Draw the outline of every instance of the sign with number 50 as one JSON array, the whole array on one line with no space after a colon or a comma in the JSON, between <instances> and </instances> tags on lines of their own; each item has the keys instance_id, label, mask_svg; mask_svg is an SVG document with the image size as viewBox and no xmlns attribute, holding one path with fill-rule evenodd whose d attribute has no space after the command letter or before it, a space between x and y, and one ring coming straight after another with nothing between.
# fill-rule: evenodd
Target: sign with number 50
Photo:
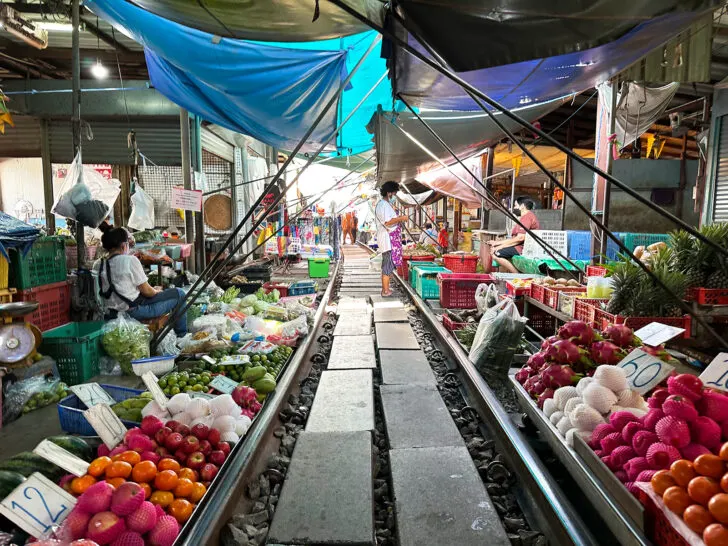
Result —
<instances>
[{"instance_id":1,"label":"sign with number 50","mask_svg":"<svg viewBox=\"0 0 728 546\"><path fill-rule=\"evenodd\" d=\"M617 365L625 370L630 387L643 395L650 391L668 377L674 369L674 367L650 355L639 349L635 349Z\"/></svg>"}]
</instances>

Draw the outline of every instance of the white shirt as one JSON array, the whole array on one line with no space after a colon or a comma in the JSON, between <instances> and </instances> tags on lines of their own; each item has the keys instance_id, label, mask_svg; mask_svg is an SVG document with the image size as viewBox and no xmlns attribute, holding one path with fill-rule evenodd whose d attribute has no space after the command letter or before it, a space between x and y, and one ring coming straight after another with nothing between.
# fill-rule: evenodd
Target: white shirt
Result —
<instances>
[{"instance_id":1,"label":"white shirt","mask_svg":"<svg viewBox=\"0 0 728 546\"><path fill-rule=\"evenodd\" d=\"M397 217L397 215L390 203L383 199L380 199L375 208L375 218L377 229L377 236L378 252L383 253L392 250L389 232L395 227L393 226L388 228L385 223Z\"/></svg>"},{"instance_id":2,"label":"white shirt","mask_svg":"<svg viewBox=\"0 0 728 546\"><path fill-rule=\"evenodd\" d=\"M142 265L137 256L127 255L117 255L111 259L109 263L113 282L117 292L133 302L140 294L138 287L148 281ZM128 310L129 306L116 294L112 293L110 297L106 302L107 308L122 311ZM94 269L99 273L99 281L102 293L109 289L109 284L106 275L106 266L104 265L103 270L99 271L102 260L98 260L94 265Z\"/></svg>"},{"instance_id":3,"label":"white shirt","mask_svg":"<svg viewBox=\"0 0 728 546\"><path fill-rule=\"evenodd\" d=\"M433 229L422 230L419 239L418 243L423 244L437 244L437 232Z\"/></svg>"}]
</instances>

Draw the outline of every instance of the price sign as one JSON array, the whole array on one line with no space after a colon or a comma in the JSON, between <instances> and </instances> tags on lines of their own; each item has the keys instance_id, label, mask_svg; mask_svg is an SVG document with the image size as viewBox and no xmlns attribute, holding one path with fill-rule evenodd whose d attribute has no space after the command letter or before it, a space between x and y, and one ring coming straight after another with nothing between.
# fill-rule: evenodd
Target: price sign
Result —
<instances>
[{"instance_id":1,"label":"price sign","mask_svg":"<svg viewBox=\"0 0 728 546\"><path fill-rule=\"evenodd\" d=\"M685 329L654 322L634 332L637 337L639 337L643 344L653 347L658 346L685 332Z\"/></svg>"},{"instance_id":2,"label":"price sign","mask_svg":"<svg viewBox=\"0 0 728 546\"><path fill-rule=\"evenodd\" d=\"M638 349L635 349L617 365L625 370L630 387L643 395L660 383L673 371L674 367Z\"/></svg>"},{"instance_id":3,"label":"price sign","mask_svg":"<svg viewBox=\"0 0 728 546\"><path fill-rule=\"evenodd\" d=\"M206 400L210 400L214 398L215 398L215 396L207 393L197 392L192 391L188 393L191 399L197 398L201 398Z\"/></svg>"},{"instance_id":4,"label":"price sign","mask_svg":"<svg viewBox=\"0 0 728 546\"><path fill-rule=\"evenodd\" d=\"M707 386L724 391L728 391L728 353L719 353L711 362L699 377L703 382Z\"/></svg>"},{"instance_id":5,"label":"price sign","mask_svg":"<svg viewBox=\"0 0 728 546\"><path fill-rule=\"evenodd\" d=\"M89 463L81 459L68 451L53 443L47 440L43 440L33 451L35 453L62 468L70 473L80 477L87 473Z\"/></svg>"},{"instance_id":6,"label":"price sign","mask_svg":"<svg viewBox=\"0 0 728 546\"><path fill-rule=\"evenodd\" d=\"M208 355L203 355L201 358L203 361L211 365L215 365L217 363L215 359L214 359Z\"/></svg>"},{"instance_id":7,"label":"price sign","mask_svg":"<svg viewBox=\"0 0 728 546\"><path fill-rule=\"evenodd\" d=\"M114 405L116 402L113 397L106 392L99 384L94 382L95 383L88 383L71 386L69 389L89 408L95 406L96 404L103 403L110 405Z\"/></svg>"},{"instance_id":8,"label":"price sign","mask_svg":"<svg viewBox=\"0 0 728 546\"><path fill-rule=\"evenodd\" d=\"M250 357L247 355L238 355L236 356L227 356L222 359L218 364L228 366L231 365L243 365L250 364Z\"/></svg>"},{"instance_id":9,"label":"price sign","mask_svg":"<svg viewBox=\"0 0 728 546\"><path fill-rule=\"evenodd\" d=\"M212 380L209 384L209 386L222 393L227 394L231 394L238 385L239 383L225 376L219 375L212 379Z\"/></svg>"},{"instance_id":10,"label":"price sign","mask_svg":"<svg viewBox=\"0 0 728 546\"><path fill-rule=\"evenodd\" d=\"M84 411L83 414L89 423L109 449L113 449L123 440L126 433L126 428L120 419L113 411L109 405L101 403L94 406Z\"/></svg>"},{"instance_id":11,"label":"price sign","mask_svg":"<svg viewBox=\"0 0 728 546\"><path fill-rule=\"evenodd\" d=\"M158 384L158 379L153 372L147 371L142 375L142 379L150 393L152 394L153 398L162 409L166 409L168 399Z\"/></svg>"},{"instance_id":12,"label":"price sign","mask_svg":"<svg viewBox=\"0 0 728 546\"><path fill-rule=\"evenodd\" d=\"M171 202L171 208L199 212L202 210L202 204L203 194L202 190L187 190L181 187L172 187Z\"/></svg>"},{"instance_id":13,"label":"price sign","mask_svg":"<svg viewBox=\"0 0 728 546\"><path fill-rule=\"evenodd\" d=\"M33 537L42 537L48 534L54 526L59 526L65 519L76 504L76 499L70 494L56 485L43 475L35 472L0 502L0 513L9 519Z\"/></svg>"}]
</instances>

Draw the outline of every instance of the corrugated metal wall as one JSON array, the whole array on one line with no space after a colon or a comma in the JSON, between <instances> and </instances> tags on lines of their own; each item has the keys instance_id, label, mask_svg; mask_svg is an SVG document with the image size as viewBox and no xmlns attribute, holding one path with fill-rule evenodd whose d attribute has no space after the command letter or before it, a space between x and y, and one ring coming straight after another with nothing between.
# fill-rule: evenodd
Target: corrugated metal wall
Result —
<instances>
[{"instance_id":1,"label":"corrugated metal wall","mask_svg":"<svg viewBox=\"0 0 728 546\"><path fill-rule=\"evenodd\" d=\"M234 146L204 127L201 129L201 142L203 149L233 164L235 160L234 151Z\"/></svg>"},{"instance_id":2,"label":"corrugated metal wall","mask_svg":"<svg viewBox=\"0 0 728 546\"><path fill-rule=\"evenodd\" d=\"M723 116L720 120L720 131L719 129L715 175L715 186L713 210L713 222L728 222L728 116Z\"/></svg>"},{"instance_id":3,"label":"corrugated metal wall","mask_svg":"<svg viewBox=\"0 0 728 546\"><path fill-rule=\"evenodd\" d=\"M125 121L91 121L82 128L82 146L84 163L95 163L128 165L133 164L133 158L127 144L127 136L131 127L135 132L139 151L155 164L162 166L181 166L180 135L179 120L162 118L158 120L132 120L130 124ZM70 121L54 121L50 125L50 138L51 158L54 163L70 163L72 159L72 135Z\"/></svg>"},{"instance_id":4,"label":"corrugated metal wall","mask_svg":"<svg viewBox=\"0 0 728 546\"><path fill-rule=\"evenodd\" d=\"M15 127L6 126L4 135L0 135L0 157L13 158L41 157L41 140L40 119L29 116L13 116Z\"/></svg>"}]
</instances>

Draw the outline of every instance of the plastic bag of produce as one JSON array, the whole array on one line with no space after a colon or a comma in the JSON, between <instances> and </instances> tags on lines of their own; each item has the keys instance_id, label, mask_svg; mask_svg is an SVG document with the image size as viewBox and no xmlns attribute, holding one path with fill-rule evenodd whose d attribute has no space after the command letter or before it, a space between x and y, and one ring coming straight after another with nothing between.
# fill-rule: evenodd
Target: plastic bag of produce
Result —
<instances>
[{"instance_id":1,"label":"plastic bag of produce","mask_svg":"<svg viewBox=\"0 0 728 546\"><path fill-rule=\"evenodd\" d=\"M288 310L284 307L275 305L272 305L267 308L263 314L263 318L267 319L276 320L282 322L286 322L289 318Z\"/></svg>"},{"instance_id":2,"label":"plastic bag of produce","mask_svg":"<svg viewBox=\"0 0 728 546\"><path fill-rule=\"evenodd\" d=\"M308 335L309 331L307 318L304 314L289 322L284 323L281 330L281 335L285 338L294 338L298 336L302 337Z\"/></svg>"},{"instance_id":3,"label":"plastic bag of produce","mask_svg":"<svg viewBox=\"0 0 728 546\"><path fill-rule=\"evenodd\" d=\"M172 329L159 343L156 350L156 356L166 356L171 355L176 356L180 354L180 350L177 345L178 339L174 331Z\"/></svg>"},{"instance_id":4,"label":"plastic bag of produce","mask_svg":"<svg viewBox=\"0 0 728 546\"><path fill-rule=\"evenodd\" d=\"M491 283L478 285L475 294L476 304L479 311L483 312L497 305L499 300L499 294L496 285Z\"/></svg>"},{"instance_id":5,"label":"plastic bag of produce","mask_svg":"<svg viewBox=\"0 0 728 546\"><path fill-rule=\"evenodd\" d=\"M507 377L508 371L512 363L512 359L522 337L527 319L521 317L512 299L506 299L487 310L481 319L469 354L470 359L484 378L502 380Z\"/></svg>"},{"instance_id":6,"label":"plastic bag of produce","mask_svg":"<svg viewBox=\"0 0 728 546\"><path fill-rule=\"evenodd\" d=\"M314 318L315 310L310 307L305 306L296 301L287 301L284 305L288 312L288 317L292 320L297 318L302 315L304 315L308 318Z\"/></svg>"},{"instance_id":7,"label":"plastic bag of produce","mask_svg":"<svg viewBox=\"0 0 728 546\"><path fill-rule=\"evenodd\" d=\"M272 305L267 302L259 300L256 300L255 305L254 303L253 307L255 311L255 314L262 314L266 313L264 312Z\"/></svg>"},{"instance_id":8,"label":"plastic bag of produce","mask_svg":"<svg viewBox=\"0 0 728 546\"><path fill-rule=\"evenodd\" d=\"M275 334L279 334L281 330L282 324L279 322L271 320L264 320L263 318L256 316L248 316L245 322L245 327L249 330L256 333L256 334L265 336Z\"/></svg>"},{"instance_id":9,"label":"plastic bag of produce","mask_svg":"<svg viewBox=\"0 0 728 546\"><path fill-rule=\"evenodd\" d=\"M194 320L190 326L189 330L193 333L201 331L208 331L221 334L226 329L229 319L223 315L204 315Z\"/></svg>"},{"instance_id":10,"label":"plastic bag of produce","mask_svg":"<svg viewBox=\"0 0 728 546\"><path fill-rule=\"evenodd\" d=\"M131 197L131 213L128 222L129 228L140 230L151 229L155 228L154 199L150 196L137 184L135 193Z\"/></svg>"},{"instance_id":11,"label":"plastic bag of produce","mask_svg":"<svg viewBox=\"0 0 728 546\"><path fill-rule=\"evenodd\" d=\"M252 340L242 345L238 351L239 354L269 354L273 352L278 347L270 342L264 341L258 341Z\"/></svg>"},{"instance_id":12,"label":"plastic bag of produce","mask_svg":"<svg viewBox=\"0 0 728 546\"><path fill-rule=\"evenodd\" d=\"M8 423L15 420L23 414L58 402L69 394L67 385L51 375L49 376L34 376L13 384L8 387L3 399L3 423Z\"/></svg>"},{"instance_id":13,"label":"plastic bag of produce","mask_svg":"<svg viewBox=\"0 0 728 546\"><path fill-rule=\"evenodd\" d=\"M151 333L147 326L130 317L125 313L120 313L118 317L105 325L102 341L103 347L107 354L119 362L123 373L127 375L134 375L131 362L138 359L150 357L150 347Z\"/></svg>"},{"instance_id":14,"label":"plastic bag of produce","mask_svg":"<svg viewBox=\"0 0 728 546\"><path fill-rule=\"evenodd\" d=\"M178 340L177 344L182 353L189 354L201 352L205 352L206 347L212 342L217 340L217 335L215 331L211 330L202 330L192 333L190 333Z\"/></svg>"},{"instance_id":15,"label":"plastic bag of produce","mask_svg":"<svg viewBox=\"0 0 728 546\"><path fill-rule=\"evenodd\" d=\"M248 295L247 295L241 299L240 307L252 307L258 300L255 294L250 294Z\"/></svg>"}]
</instances>

